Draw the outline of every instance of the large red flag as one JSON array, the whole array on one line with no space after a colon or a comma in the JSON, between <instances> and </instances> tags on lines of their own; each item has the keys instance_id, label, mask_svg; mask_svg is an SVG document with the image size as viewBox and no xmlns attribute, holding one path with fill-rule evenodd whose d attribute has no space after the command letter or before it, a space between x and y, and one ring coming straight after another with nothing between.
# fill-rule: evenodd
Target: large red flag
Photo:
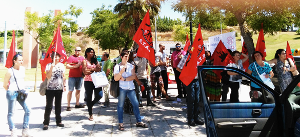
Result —
<instances>
[{"instance_id":1,"label":"large red flag","mask_svg":"<svg viewBox=\"0 0 300 137\"><path fill-rule=\"evenodd\" d=\"M12 60L14 55L16 54L15 49L15 32L13 29L13 35L11 44L9 52L7 58L5 67L8 68L12 67L13 63Z\"/></svg>"},{"instance_id":2,"label":"large red flag","mask_svg":"<svg viewBox=\"0 0 300 137\"><path fill-rule=\"evenodd\" d=\"M201 28L200 24L199 24L197 33L195 39L194 43L193 44L193 50L192 55L187 58L186 63L185 63L181 73L179 77L182 82L186 85L189 85L193 80L197 74L197 66L202 65L205 61L206 60L205 55L205 50L202 37Z\"/></svg>"},{"instance_id":3,"label":"large red flag","mask_svg":"<svg viewBox=\"0 0 300 137\"><path fill-rule=\"evenodd\" d=\"M187 33L185 46L184 49L184 51L187 52L188 48L190 45L190 41L188 37L188 35Z\"/></svg>"},{"instance_id":4,"label":"large red flag","mask_svg":"<svg viewBox=\"0 0 300 137\"><path fill-rule=\"evenodd\" d=\"M211 58L211 60L215 60L213 61L213 65L217 65L226 66L230 63L234 61L234 60L227 49L226 48L221 40L220 41L217 46ZM219 78L222 78L221 73L220 75L221 71L214 71Z\"/></svg>"},{"instance_id":5,"label":"large red flag","mask_svg":"<svg viewBox=\"0 0 300 137\"><path fill-rule=\"evenodd\" d=\"M261 28L257 42L257 43L255 51L258 51L262 53L263 55L262 60L265 60L266 55L266 51L265 42L263 28L263 22L261 25Z\"/></svg>"},{"instance_id":6,"label":"large red flag","mask_svg":"<svg viewBox=\"0 0 300 137\"><path fill-rule=\"evenodd\" d=\"M62 40L60 32L60 29L58 25L58 27L55 35L53 39L53 40L50 45L43 61L41 61L41 69L43 82L45 80L46 76L46 74L45 69L47 64L52 62L51 55L54 52L56 52L60 54L61 55L60 60L61 63L65 63L67 59L67 57Z\"/></svg>"},{"instance_id":7,"label":"large red flag","mask_svg":"<svg viewBox=\"0 0 300 137\"><path fill-rule=\"evenodd\" d=\"M139 57L143 57L147 59L153 64L155 64L155 58L153 46L151 30L150 19L149 14L149 10L148 10L143 20L135 34L133 38L134 41L139 45L139 49L137 53L138 58Z\"/></svg>"},{"instance_id":8,"label":"large red flag","mask_svg":"<svg viewBox=\"0 0 300 137\"><path fill-rule=\"evenodd\" d=\"M245 42L243 42L242 53L246 54L247 56L248 54L248 52ZM249 65L249 60L248 60L243 63L243 67L245 70L245 72L247 72ZM243 59L245 57L243 56L242 55L240 59Z\"/></svg>"}]
</instances>

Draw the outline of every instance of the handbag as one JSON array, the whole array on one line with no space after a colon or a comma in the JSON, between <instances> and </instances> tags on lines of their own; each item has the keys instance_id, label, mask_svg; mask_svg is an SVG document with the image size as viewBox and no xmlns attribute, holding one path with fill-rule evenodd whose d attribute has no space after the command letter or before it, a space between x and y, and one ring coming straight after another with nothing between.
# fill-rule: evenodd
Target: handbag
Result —
<instances>
[{"instance_id":1,"label":"handbag","mask_svg":"<svg viewBox=\"0 0 300 137\"><path fill-rule=\"evenodd\" d=\"M40 85L40 87L39 92L41 96L44 96L46 94L47 84L48 80L46 77L45 79Z\"/></svg>"},{"instance_id":2,"label":"handbag","mask_svg":"<svg viewBox=\"0 0 300 137\"><path fill-rule=\"evenodd\" d=\"M261 74L260 75L257 69L255 62L254 65L256 69L257 73L262 81L268 86L272 89L273 89L274 91L275 87L270 78L266 78L265 76L267 74L265 72Z\"/></svg>"},{"instance_id":3,"label":"handbag","mask_svg":"<svg viewBox=\"0 0 300 137\"><path fill-rule=\"evenodd\" d=\"M21 89L22 90L19 89L17 81L15 76L14 73L13 69L11 67L14 76L14 80L15 79L18 90L18 92L17 90L18 94L17 99L20 100L25 100L27 98L28 94L26 91L27 90Z\"/></svg>"},{"instance_id":4,"label":"handbag","mask_svg":"<svg viewBox=\"0 0 300 137\"><path fill-rule=\"evenodd\" d=\"M115 81L114 78L114 76L112 76L112 78L110 88L110 95L114 97L115 98L117 98L119 95L120 90L119 85L119 81ZM120 70L120 65L119 67L119 72Z\"/></svg>"},{"instance_id":5,"label":"handbag","mask_svg":"<svg viewBox=\"0 0 300 137\"><path fill-rule=\"evenodd\" d=\"M100 71L102 72L93 72L91 75L92 80L94 84L95 88L104 87L108 85L108 81L106 75L104 71Z\"/></svg>"}]
</instances>

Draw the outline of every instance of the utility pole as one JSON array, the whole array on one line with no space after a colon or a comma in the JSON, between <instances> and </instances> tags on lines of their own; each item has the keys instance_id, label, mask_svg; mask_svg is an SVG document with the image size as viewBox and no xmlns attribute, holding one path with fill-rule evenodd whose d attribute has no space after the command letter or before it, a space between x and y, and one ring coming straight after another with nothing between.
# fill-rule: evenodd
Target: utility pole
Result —
<instances>
[{"instance_id":1,"label":"utility pole","mask_svg":"<svg viewBox=\"0 0 300 137\"><path fill-rule=\"evenodd\" d=\"M6 61L6 55L7 41L7 34L6 21L5 22L5 27L4 40L4 44L3 57L3 64L5 67Z\"/></svg>"},{"instance_id":2,"label":"utility pole","mask_svg":"<svg viewBox=\"0 0 300 137\"><path fill-rule=\"evenodd\" d=\"M157 39L157 28L156 21L156 17L154 17L155 21L155 51L158 52Z\"/></svg>"}]
</instances>

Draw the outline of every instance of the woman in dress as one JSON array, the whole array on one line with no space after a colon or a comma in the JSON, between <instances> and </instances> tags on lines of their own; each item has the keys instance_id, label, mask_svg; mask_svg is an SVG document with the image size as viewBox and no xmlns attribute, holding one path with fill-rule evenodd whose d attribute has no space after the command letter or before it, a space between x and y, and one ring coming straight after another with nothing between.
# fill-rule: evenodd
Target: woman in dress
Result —
<instances>
[{"instance_id":1,"label":"woman in dress","mask_svg":"<svg viewBox=\"0 0 300 137\"><path fill-rule=\"evenodd\" d=\"M15 126L13 120L13 118L15 107L16 102L17 100L22 107L25 112L24 115L22 136L29 136L29 132L28 131L29 127L29 123L30 109L27 104L25 100L18 98L17 99L18 94L17 90L25 89L24 83L25 73L25 68L22 66L23 62L23 58L20 54L16 54L12 59L13 65L12 67L8 69L5 75L4 79L3 86L6 91L6 96L8 104L8 112L7 117L9 128L11 132L11 137L16 137L16 131Z\"/></svg>"},{"instance_id":2,"label":"woman in dress","mask_svg":"<svg viewBox=\"0 0 300 137\"><path fill-rule=\"evenodd\" d=\"M229 87L231 88L230 101L231 102L237 102L239 101L239 97L238 92L240 86L240 82L242 82L242 78L239 74L229 71L227 71L227 74L230 75L229 82ZM227 65L227 67L232 67L237 68L241 70L244 70L243 65L244 62L248 60L248 56L246 54L242 53L242 55L239 51L235 51L231 53L232 58L233 56L234 62ZM241 55L245 57L242 59L240 59L240 57Z\"/></svg>"},{"instance_id":3,"label":"woman in dress","mask_svg":"<svg viewBox=\"0 0 300 137\"><path fill-rule=\"evenodd\" d=\"M134 65L128 63L128 59L129 57L128 52L123 52L122 51L121 56L122 61L114 67L114 79L115 81L119 81L119 85L120 91L118 98L118 104L117 108L119 125L119 130L123 131L124 130L123 119L123 108L125 100L126 95L127 96L132 104L133 108L133 111L137 121L136 126L139 127L147 128L148 126L145 124L141 122L141 119L139 109L139 104L136 96L135 89L134 91L135 87L133 81L136 78L135 69Z\"/></svg>"},{"instance_id":4,"label":"woman in dress","mask_svg":"<svg viewBox=\"0 0 300 137\"><path fill-rule=\"evenodd\" d=\"M56 52L52 52L51 56L52 60L52 63L47 64L46 67L46 76L48 80L46 91L46 104L44 116L44 120L43 124L44 124L43 130L48 130L48 128L50 120L50 116L53 105L53 101L55 97L55 109L56 121L56 125L60 127L64 127L64 124L62 124L61 115L61 107L62 95L63 91L66 91L66 87L65 72L65 65L59 62L60 58L60 54Z\"/></svg>"},{"instance_id":5,"label":"woman in dress","mask_svg":"<svg viewBox=\"0 0 300 137\"><path fill-rule=\"evenodd\" d=\"M292 79L292 74L289 72L292 72L296 70L295 66L293 62L290 58L286 58L286 53L284 49L278 49L275 54L275 58L267 62L270 64L275 64L275 69L277 73L278 80L281 93L285 90L287 86L291 83Z\"/></svg>"},{"instance_id":6,"label":"woman in dress","mask_svg":"<svg viewBox=\"0 0 300 137\"><path fill-rule=\"evenodd\" d=\"M255 61L249 65L247 72L247 73L251 75L257 79L261 81L262 81L259 75L264 74L265 78L271 78L275 75L274 74L272 70L272 69L268 63L263 61L262 58L263 56L261 52L257 51L255 51L252 56ZM257 91L263 92L262 91L261 87L256 84L255 83L251 81L250 87L251 85L251 91L253 91L253 95L250 94L251 98L252 96L261 95ZM256 96L255 98L257 98Z\"/></svg>"},{"instance_id":7,"label":"woman in dress","mask_svg":"<svg viewBox=\"0 0 300 137\"><path fill-rule=\"evenodd\" d=\"M94 120L93 117L92 109L94 105L95 104L101 99L103 95L101 87L97 88L96 89L92 81L91 75L93 72L97 72L101 71L100 63L98 63L95 53L93 48L87 48L85 52L85 59L83 62L83 72L85 75L84 79L85 95L85 100L87 104L88 108L89 116L89 120L92 121ZM92 100L92 97L94 91L94 100Z\"/></svg>"}]
</instances>

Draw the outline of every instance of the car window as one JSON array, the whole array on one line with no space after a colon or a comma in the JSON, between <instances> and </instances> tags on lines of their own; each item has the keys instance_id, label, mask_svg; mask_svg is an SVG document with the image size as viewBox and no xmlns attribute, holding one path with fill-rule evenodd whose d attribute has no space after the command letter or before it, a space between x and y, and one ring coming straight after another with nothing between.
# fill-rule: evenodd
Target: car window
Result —
<instances>
[{"instance_id":1,"label":"car window","mask_svg":"<svg viewBox=\"0 0 300 137\"><path fill-rule=\"evenodd\" d=\"M251 87L251 81L247 78L240 75L228 75L231 71L210 70L206 70L202 72L204 73L204 75L203 79L204 85L204 89L207 97L210 102L233 102L231 103L240 102L257 102L270 103L274 103L274 99L273 95L260 86L256 85Z\"/></svg>"},{"instance_id":2,"label":"car window","mask_svg":"<svg viewBox=\"0 0 300 137\"><path fill-rule=\"evenodd\" d=\"M297 86L293 89L292 94L300 95L300 87L298 86Z\"/></svg>"}]
</instances>

